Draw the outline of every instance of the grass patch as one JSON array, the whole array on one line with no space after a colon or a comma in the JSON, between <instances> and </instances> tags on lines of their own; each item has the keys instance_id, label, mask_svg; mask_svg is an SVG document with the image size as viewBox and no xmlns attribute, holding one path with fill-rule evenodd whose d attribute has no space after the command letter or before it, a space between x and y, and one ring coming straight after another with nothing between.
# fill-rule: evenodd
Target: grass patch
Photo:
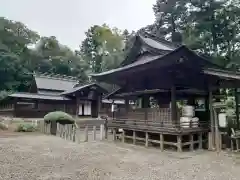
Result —
<instances>
[{"instance_id":1,"label":"grass patch","mask_svg":"<svg viewBox=\"0 0 240 180\"><path fill-rule=\"evenodd\" d=\"M22 124L18 124L16 130L14 131L19 132L33 132L37 131L37 127L36 126L29 123L20 123Z\"/></svg>"}]
</instances>

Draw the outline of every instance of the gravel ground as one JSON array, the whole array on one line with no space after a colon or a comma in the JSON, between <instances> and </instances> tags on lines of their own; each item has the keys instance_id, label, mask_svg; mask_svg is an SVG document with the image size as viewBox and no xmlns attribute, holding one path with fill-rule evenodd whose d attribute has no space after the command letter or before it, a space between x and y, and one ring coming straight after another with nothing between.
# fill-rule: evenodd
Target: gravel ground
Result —
<instances>
[{"instance_id":1,"label":"gravel ground","mask_svg":"<svg viewBox=\"0 0 240 180\"><path fill-rule=\"evenodd\" d=\"M147 149L130 145L117 144L105 142L91 142L79 144L64 140L58 137L40 135L28 136L0 138L0 180L78 180L140 180L220 180L237 180L240 176L240 164L226 153L217 154L205 151L199 151L192 153L180 153L160 152L159 150Z\"/></svg>"}]
</instances>

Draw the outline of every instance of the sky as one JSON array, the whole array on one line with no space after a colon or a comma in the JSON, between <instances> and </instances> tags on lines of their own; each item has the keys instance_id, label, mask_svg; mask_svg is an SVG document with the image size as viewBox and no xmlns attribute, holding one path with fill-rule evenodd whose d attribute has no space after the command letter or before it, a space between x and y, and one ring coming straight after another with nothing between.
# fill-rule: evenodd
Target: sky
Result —
<instances>
[{"instance_id":1,"label":"sky","mask_svg":"<svg viewBox=\"0 0 240 180\"><path fill-rule=\"evenodd\" d=\"M60 43L68 46L73 49L77 49L81 43L85 36L84 33L89 27L96 24L101 26L104 22L112 27L116 27L120 29L136 30L154 22L154 15L152 7L156 0L0 0L0 15L9 19L22 22L28 26L31 29L38 32L42 36L56 36Z\"/></svg>"}]
</instances>

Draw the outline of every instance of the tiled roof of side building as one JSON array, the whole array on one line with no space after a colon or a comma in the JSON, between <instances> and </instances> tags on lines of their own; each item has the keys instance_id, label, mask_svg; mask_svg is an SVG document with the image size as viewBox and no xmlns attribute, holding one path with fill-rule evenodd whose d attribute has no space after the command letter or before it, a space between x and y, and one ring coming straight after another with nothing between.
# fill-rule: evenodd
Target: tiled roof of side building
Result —
<instances>
[{"instance_id":1,"label":"tiled roof of side building","mask_svg":"<svg viewBox=\"0 0 240 180\"><path fill-rule=\"evenodd\" d=\"M69 89L74 87L78 82L78 81L76 78L68 76L55 75L47 74L34 74L34 78L38 89L53 90L61 91L65 91Z\"/></svg>"}]
</instances>

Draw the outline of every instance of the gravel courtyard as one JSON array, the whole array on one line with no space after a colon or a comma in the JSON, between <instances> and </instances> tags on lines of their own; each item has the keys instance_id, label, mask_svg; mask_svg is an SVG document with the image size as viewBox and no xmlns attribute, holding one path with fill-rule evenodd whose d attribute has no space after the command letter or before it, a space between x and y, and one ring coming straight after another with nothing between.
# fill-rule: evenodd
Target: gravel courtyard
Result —
<instances>
[{"instance_id":1,"label":"gravel courtyard","mask_svg":"<svg viewBox=\"0 0 240 180\"><path fill-rule=\"evenodd\" d=\"M147 149L130 145L126 145L103 142L91 142L78 144L63 140L57 137L38 135L31 136L27 135L18 137L0 138L0 180L7 180L78 180L116 180L120 179L129 180L207 180L237 180L240 176L240 165L235 158L229 156L225 153L218 154L210 152L202 151L192 153L180 153L160 152L159 150Z\"/></svg>"}]
</instances>

